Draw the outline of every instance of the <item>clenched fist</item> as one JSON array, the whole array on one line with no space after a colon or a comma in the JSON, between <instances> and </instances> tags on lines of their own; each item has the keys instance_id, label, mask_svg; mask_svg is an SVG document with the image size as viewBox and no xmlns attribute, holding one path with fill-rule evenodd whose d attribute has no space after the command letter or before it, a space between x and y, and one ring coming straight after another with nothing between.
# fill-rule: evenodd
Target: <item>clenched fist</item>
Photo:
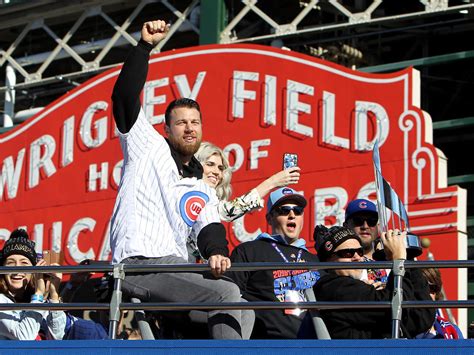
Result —
<instances>
[{"instance_id":1,"label":"clenched fist","mask_svg":"<svg viewBox=\"0 0 474 355\"><path fill-rule=\"evenodd\" d=\"M155 46L166 37L169 31L170 25L164 21L160 20L144 22L141 32L141 38L152 45Z\"/></svg>"}]
</instances>

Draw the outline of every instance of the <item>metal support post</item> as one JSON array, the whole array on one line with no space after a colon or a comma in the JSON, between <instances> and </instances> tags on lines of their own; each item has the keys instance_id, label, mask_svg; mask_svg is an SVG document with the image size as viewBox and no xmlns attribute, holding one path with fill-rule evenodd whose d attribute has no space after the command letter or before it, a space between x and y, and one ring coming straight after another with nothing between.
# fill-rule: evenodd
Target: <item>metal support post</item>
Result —
<instances>
[{"instance_id":1,"label":"metal support post","mask_svg":"<svg viewBox=\"0 0 474 355\"><path fill-rule=\"evenodd\" d=\"M152 331L150 326L146 318L145 312L142 310L135 310L134 313L135 320L137 321L138 325L142 338L142 340L155 340L155 338ZM131 302L134 303L142 303L140 302L142 301L137 298L131 298Z\"/></svg>"},{"instance_id":2,"label":"metal support post","mask_svg":"<svg viewBox=\"0 0 474 355\"><path fill-rule=\"evenodd\" d=\"M323 320L320 315L319 310L315 309L313 310L309 310L309 312L312 317L313 325L315 329L317 339L320 340L324 339L327 340L332 339L325 324ZM314 292L312 288L309 288L304 290L307 300L311 302L317 302Z\"/></svg>"},{"instance_id":3,"label":"metal support post","mask_svg":"<svg viewBox=\"0 0 474 355\"><path fill-rule=\"evenodd\" d=\"M122 264L116 264L113 269L114 287L110 303L109 318L109 336L111 340L116 338L117 329L121 314L120 311L120 305L122 302L122 290L121 292L122 282L125 278L124 265Z\"/></svg>"},{"instance_id":4,"label":"metal support post","mask_svg":"<svg viewBox=\"0 0 474 355\"><path fill-rule=\"evenodd\" d=\"M14 68L10 65L6 65L6 78L5 82L7 90L5 92L4 110L4 114L0 116L0 127L12 127L13 125L15 101L15 96L16 74Z\"/></svg>"},{"instance_id":5,"label":"metal support post","mask_svg":"<svg viewBox=\"0 0 474 355\"><path fill-rule=\"evenodd\" d=\"M400 324L402 316L403 287L402 289L403 276L405 275L404 259L398 259L393 261L394 262L392 270L394 277L394 287L391 306L392 314L392 338L397 340L400 336Z\"/></svg>"},{"instance_id":6,"label":"metal support post","mask_svg":"<svg viewBox=\"0 0 474 355\"><path fill-rule=\"evenodd\" d=\"M224 30L225 26L226 18L226 8L224 0L201 0L200 5L200 39L199 41L201 45L206 44L213 44L220 43L220 33Z\"/></svg>"}]
</instances>

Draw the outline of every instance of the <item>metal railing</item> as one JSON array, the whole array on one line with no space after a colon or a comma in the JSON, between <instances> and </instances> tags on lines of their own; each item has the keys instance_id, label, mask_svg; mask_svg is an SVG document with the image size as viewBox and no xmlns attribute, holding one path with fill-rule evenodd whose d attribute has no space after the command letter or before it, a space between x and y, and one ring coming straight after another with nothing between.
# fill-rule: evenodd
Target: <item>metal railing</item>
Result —
<instances>
[{"instance_id":1,"label":"metal railing","mask_svg":"<svg viewBox=\"0 0 474 355\"><path fill-rule=\"evenodd\" d=\"M285 270L319 270L354 269L391 269L395 276L394 285L394 294L391 301L366 302L323 302L319 301L313 302L284 303L269 301L252 302L194 303L166 302L151 302L143 303L123 302L122 295L122 282L128 272L148 273L187 272L204 272L210 270L208 265L204 264L130 265L126 264L104 265L54 266L6 267L0 267L0 275L20 272L25 273L54 273L99 272L110 273L114 280L114 286L111 301L107 303L18 303L0 304L0 311L7 310L109 310L109 337L114 340L121 311L125 310L140 311L231 310L246 310L291 309L302 308L310 310L355 309L392 309L392 338L399 338L398 330L403 308L474 308L474 300L438 301L403 301L402 296L402 280L405 269L424 268L474 268L474 260L450 260L448 261L401 261L352 262L349 267L348 263L340 262L318 262L290 263L278 262L236 263L232 265L232 271Z\"/></svg>"}]
</instances>

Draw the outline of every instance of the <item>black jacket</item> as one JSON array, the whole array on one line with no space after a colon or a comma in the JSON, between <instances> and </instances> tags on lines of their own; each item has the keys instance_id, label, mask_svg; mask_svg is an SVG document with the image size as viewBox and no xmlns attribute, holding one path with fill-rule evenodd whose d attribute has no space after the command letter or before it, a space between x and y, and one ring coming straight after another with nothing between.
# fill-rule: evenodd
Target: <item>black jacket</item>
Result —
<instances>
[{"instance_id":1,"label":"black jacket","mask_svg":"<svg viewBox=\"0 0 474 355\"><path fill-rule=\"evenodd\" d=\"M353 309L331 310L321 311L321 315L333 339L378 339L391 337L391 309ZM362 281L354 279L348 276L340 276L332 272L322 276L314 288L315 294L318 301L344 301L348 302L367 301L391 301L392 297L394 282L392 273L390 274L386 289L378 290ZM402 332L401 337L412 338L430 328L435 316L435 309L411 309L403 308L402 313L402 320L401 324ZM403 279L403 300L431 300L426 280L418 269L408 269Z\"/></svg>"},{"instance_id":2,"label":"black jacket","mask_svg":"<svg viewBox=\"0 0 474 355\"><path fill-rule=\"evenodd\" d=\"M272 301L283 302L285 297L285 290L291 290L303 296L303 290L312 286L320 277L319 272L315 271L301 270L265 270L261 271L237 272L227 272L226 276L231 277L241 289L244 298L248 301ZM235 263L239 262L284 262L285 258L290 262L315 262L319 261L316 255L312 254L305 249L287 244L280 236L270 236L264 233L265 237L249 242L242 243L234 249L231 255L231 261ZM296 338L299 332L305 312L298 316L290 314L285 314L285 310L256 310L256 321L252 337L259 339L284 338L289 339ZM280 256L279 250L284 256ZM301 238L299 241L304 242Z\"/></svg>"}]
</instances>

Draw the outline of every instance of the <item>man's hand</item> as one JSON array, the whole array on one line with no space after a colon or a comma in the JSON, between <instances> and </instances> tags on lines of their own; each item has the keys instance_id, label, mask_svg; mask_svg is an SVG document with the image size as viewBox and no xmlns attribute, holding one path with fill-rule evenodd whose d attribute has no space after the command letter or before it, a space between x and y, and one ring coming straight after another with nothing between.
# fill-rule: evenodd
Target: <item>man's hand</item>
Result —
<instances>
[{"instance_id":1,"label":"man's hand","mask_svg":"<svg viewBox=\"0 0 474 355\"><path fill-rule=\"evenodd\" d=\"M152 45L155 46L166 37L169 31L170 25L165 22L166 21L159 20L155 21L151 21L144 23L141 32L141 38Z\"/></svg>"},{"instance_id":2,"label":"man's hand","mask_svg":"<svg viewBox=\"0 0 474 355\"><path fill-rule=\"evenodd\" d=\"M362 280L367 284L372 286L377 290L381 290L385 289L386 285L385 283L379 281L369 280Z\"/></svg>"},{"instance_id":3,"label":"man's hand","mask_svg":"<svg viewBox=\"0 0 474 355\"><path fill-rule=\"evenodd\" d=\"M227 269L231 267L231 262L229 258L221 255L213 255L208 259L208 263L211 268L211 271L213 275L217 278L221 277L225 272Z\"/></svg>"},{"instance_id":4,"label":"man's hand","mask_svg":"<svg viewBox=\"0 0 474 355\"><path fill-rule=\"evenodd\" d=\"M383 243L386 256L387 260L405 259L407 258L406 247L406 231L402 233L397 229L393 230L388 230L385 234L385 232L381 234L381 239Z\"/></svg>"}]
</instances>

